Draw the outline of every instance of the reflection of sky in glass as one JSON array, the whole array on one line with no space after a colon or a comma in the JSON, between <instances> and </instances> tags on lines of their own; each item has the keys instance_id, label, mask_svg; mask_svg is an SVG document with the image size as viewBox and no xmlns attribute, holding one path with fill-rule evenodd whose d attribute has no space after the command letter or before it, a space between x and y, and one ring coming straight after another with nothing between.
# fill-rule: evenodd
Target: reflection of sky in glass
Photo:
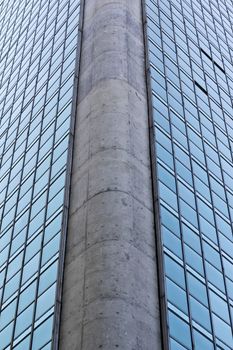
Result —
<instances>
[{"instance_id":1,"label":"reflection of sky in glass","mask_svg":"<svg viewBox=\"0 0 233 350\"><path fill-rule=\"evenodd\" d=\"M223 0L192 1L178 0L147 0L148 31L149 43L149 56L151 67L151 83L153 94L153 111L155 131L156 165L163 251L167 307L171 349L193 349L193 343L198 350L225 349L233 349L232 325L233 317L233 236L232 228L233 214L233 168L232 164L233 130L232 112L233 70L232 64L233 50L232 25L233 27L232 2Z\"/></svg>"},{"instance_id":2,"label":"reflection of sky in glass","mask_svg":"<svg viewBox=\"0 0 233 350\"><path fill-rule=\"evenodd\" d=\"M0 5L0 167L0 301L1 305L0 328L0 349L34 349L50 349L53 323L59 249L63 211L67 153L69 138L70 121L78 29L79 1L69 0L35 0L3 0Z\"/></svg>"}]
</instances>

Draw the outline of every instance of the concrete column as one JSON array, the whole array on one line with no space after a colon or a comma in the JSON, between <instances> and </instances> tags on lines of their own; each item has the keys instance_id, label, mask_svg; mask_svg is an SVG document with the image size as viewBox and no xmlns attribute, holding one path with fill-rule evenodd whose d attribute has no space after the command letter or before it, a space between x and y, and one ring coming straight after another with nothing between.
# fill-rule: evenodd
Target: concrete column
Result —
<instances>
[{"instance_id":1,"label":"concrete column","mask_svg":"<svg viewBox=\"0 0 233 350\"><path fill-rule=\"evenodd\" d=\"M141 0L85 0L83 38L78 95L78 102L71 189L71 196L64 278L60 340L60 350L114 350L157 350L161 350L156 258L150 160L147 100L146 88Z\"/></svg>"}]
</instances>

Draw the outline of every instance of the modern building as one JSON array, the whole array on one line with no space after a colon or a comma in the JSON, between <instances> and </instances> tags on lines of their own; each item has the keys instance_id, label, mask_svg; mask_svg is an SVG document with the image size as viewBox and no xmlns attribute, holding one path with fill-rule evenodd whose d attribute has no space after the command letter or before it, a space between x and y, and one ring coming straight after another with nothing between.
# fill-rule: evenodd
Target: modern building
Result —
<instances>
[{"instance_id":1,"label":"modern building","mask_svg":"<svg viewBox=\"0 0 233 350\"><path fill-rule=\"evenodd\" d=\"M169 335L170 349L196 349L200 350L225 349L233 349L233 235L232 227L233 217L233 111L232 107L233 77L232 55L233 41L232 30L233 22L232 1L218 0L147 1L148 31L148 46L152 95L151 100L155 140L154 153L153 157L155 164L153 168L157 216L157 233L162 241L157 246L162 262L160 273L161 284L165 297L164 303L165 317L162 312L164 340Z\"/></svg>"},{"instance_id":2,"label":"modern building","mask_svg":"<svg viewBox=\"0 0 233 350\"><path fill-rule=\"evenodd\" d=\"M233 4L231 0L0 0L0 350L98 350L233 350L233 104Z\"/></svg>"},{"instance_id":3,"label":"modern building","mask_svg":"<svg viewBox=\"0 0 233 350\"><path fill-rule=\"evenodd\" d=\"M59 303L58 297L60 282L60 266L63 258L62 243L66 224L68 201L67 197L68 175L70 171L70 153L72 138L71 126L72 120L72 103L75 80L75 72L80 5L78 0L2 0L0 6L0 85L0 108L1 112L0 137L0 211L1 215L0 256L0 283L1 305L0 328L0 349L51 349L53 329Z\"/></svg>"}]
</instances>

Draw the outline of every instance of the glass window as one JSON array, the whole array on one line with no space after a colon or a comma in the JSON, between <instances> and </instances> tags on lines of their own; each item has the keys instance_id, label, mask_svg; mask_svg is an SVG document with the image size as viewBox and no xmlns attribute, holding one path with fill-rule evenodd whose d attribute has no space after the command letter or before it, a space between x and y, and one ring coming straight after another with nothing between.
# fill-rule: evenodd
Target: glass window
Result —
<instances>
[{"instance_id":1,"label":"glass window","mask_svg":"<svg viewBox=\"0 0 233 350\"><path fill-rule=\"evenodd\" d=\"M196 300L195 298L191 297L190 298L190 303L192 319L201 325L210 332L211 332L210 316L208 308L207 308Z\"/></svg>"},{"instance_id":2,"label":"glass window","mask_svg":"<svg viewBox=\"0 0 233 350\"><path fill-rule=\"evenodd\" d=\"M24 283L38 271L39 264L40 252L39 252L24 266L23 271L22 283Z\"/></svg>"},{"instance_id":3,"label":"glass window","mask_svg":"<svg viewBox=\"0 0 233 350\"><path fill-rule=\"evenodd\" d=\"M25 337L27 338L25 339L12 349L17 350L30 350L29 345L30 347L30 336L27 336L29 337Z\"/></svg>"},{"instance_id":4,"label":"glass window","mask_svg":"<svg viewBox=\"0 0 233 350\"><path fill-rule=\"evenodd\" d=\"M194 330L194 342L196 349L214 350L214 346L212 342L213 340L212 341L208 340L205 336L198 332L199 331Z\"/></svg>"},{"instance_id":5,"label":"glass window","mask_svg":"<svg viewBox=\"0 0 233 350\"><path fill-rule=\"evenodd\" d=\"M202 257L198 254L195 251L185 244L184 247L185 253L185 257L186 263L190 266L197 272L201 275L204 275L203 262Z\"/></svg>"},{"instance_id":6,"label":"glass window","mask_svg":"<svg viewBox=\"0 0 233 350\"><path fill-rule=\"evenodd\" d=\"M11 322L8 326L1 331L0 332L0 343L3 349L8 345L9 345L11 341L12 335L13 330L14 322Z\"/></svg>"},{"instance_id":7,"label":"glass window","mask_svg":"<svg viewBox=\"0 0 233 350\"><path fill-rule=\"evenodd\" d=\"M19 315L17 316L15 332L15 337L16 337L20 334L31 325L32 321L33 314L34 308L34 303L33 303Z\"/></svg>"},{"instance_id":8,"label":"glass window","mask_svg":"<svg viewBox=\"0 0 233 350\"><path fill-rule=\"evenodd\" d=\"M179 309L185 313L186 314L188 314L187 299L186 292L168 278L166 278L167 296L169 301Z\"/></svg>"},{"instance_id":9,"label":"glass window","mask_svg":"<svg viewBox=\"0 0 233 350\"><path fill-rule=\"evenodd\" d=\"M180 237L180 226L178 218L173 215L170 211L168 211L165 207L161 206L161 219L163 224L172 232L179 237Z\"/></svg>"},{"instance_id":10,"label":"glass window","mask_svg":"<svg viewBox=\"0 0 233 350\"><path fill-rule=\"evenodd\" d=\"M225 293L225 289L223 277L222 273L220 272L213 266L207 262L205 264L206 268L207 278L212 284L218 288L224 293Z\"/></svg>"},{"instance_id":11,"label":"glass window","mask_svg":"<svg viewBox=\"0 0 233 350\"><path fill-rule=\"evenodd\" d=\"M221 267L221 262L219 252L218 252L207 243L205 242L203 242L203 247L205 258L208 261L213 265L220 270L221 270L222 266Z\"/></svg>"},{"instance_id":12,"label":"glass window","mask_svg":"<svg viewBox=\"0 0 233 350\"><path fill-rule=\"evenodd\" d=\"M57 277L57 271L58 263L56 260L50 267L41 274L39 282L39 288L38 292L39 294L43 293L43 291L47 289L50 285L54 283Z\"/></svg>"},{"instance_id":13,"label":"glass window","mask_svg":"<svg viewBox=\"0 0 233 350\"><path fill-rule=\"evenodd\" d=\"M230 326L225 323L225 322L215 315L213 313L213 322L216 336L230 347L232 348L233 347L233 343L232 330Z\"/></svg>"},{"instance_id":14,"label":"glass window","mask_svg":"<svg viewBox=\"0 0 233 350\"><path fill-rule=\"evenodd\" d=\"M184 271L182 267L172 259L166 255L165 256L165 271L167 276L173 281L178 284L181 288L185 289L185 282Z\"/></svg>"},{"instance_id":15,"label":"glass window","mask_svg":"<svg viewBox=\"0 0 233 350\"><path fill-rule=\"evenodd\" d=\"M36 287L36 281L35 281L27 287L20 295L19 299L18 312L20 312L28 306L33 301L35 297Z\"/></svg>"},{"instance_id":16,"label":"glass window","mask_svg":"<svg viewBox=\"0 0 233 350\"><path fill-rule=\"evenodd\" d=\"M161 232L163 243L164 245L176 255L181 258L182 258L182 247L180 239L176 236L169 230L166 227L162 226L161 228Z\"/></svg>"},{"instance_id":17,"label":"glass window","mask_svg":"<svg viewBox=\"0 0 233 350\"><path fill-rule=\"evenodd\" d=\"M187 274L189 291L192 296L193 296L203 304L207 306L208 306L208 302L207 295L206 286L198 279L188 272Z\"/></svg>"},{"instance_id":18,"label":"glass window","mask_svg":"<svg viewBox=\"0 0 233 350\"><path fill-rule=\"evenodd\" d=\"M16 308L16 301L17 301L16 299L12 302L5 308L3 310L1 313L0 322L0 330L1 330L14 319Z\"/></svg>"},{"instance_id":19,"label":"glass window","mask_svg":"<svg viewBox=\"0 0 233 350\"><path fill-rule=\"evenodd\" d=\"M52 257L58 252L60 244L60 233L59 233L48 243L47 244L43 249L42 254L42 263L41 261L42 266Z\"/></svg>"},{"instance_id":20,"label":"glass window","mask_svg":"<svg viewBox=\"0 0 233 350\"><path fill-rule=\"evenodd\" d=\"M55 282L51 287L49 287L42 295L41 294L37 300L36 317L36 319L40 318L41 316L53 306L55 302L56 284Z\"/></svg>"},{"instance_id":21,"label":"glass window","mask_svg":"<svg viewBox=\"0 0 233 350\"><path fill-rule=\"evenodd\" d=\"M198 227L197 215L196 210L195 210L189 205L184 201L181 198L179 202L180 204L180 211L182 216L191 223L194 227Z\"/></svg>"},{"instance_id":22,"label":"glass window","mask_svg":"<svg viewBox=\"0 0 233 350\"><path fill-rule=\"evenodd\" d=\"M186 347L184 347L176 341L175 340L171 338L170 341L171 350L186 350Z\"/></svg>"},{"instance_id":23,"label":"glass window","mask_svg":"<svg viewBox=\"0 0 233 350\"><path fill-rule=\"evenodd\" d=\"M215 293L210 290L209 294L210 298L211 307L213 312L215 313L225 321L225 322L230 323L230 321L228 307L227 303L220 297Z\"/></svg>"},{"instance_id":24,"label":"glass window","mask_svg":"<svg viewBox=\"0 0 233 350\"><path fill-rule=\"evenodd\" d=\"M184 345L187 349L192 349L190 330L190 329L189 325L180 318L173 313L171 312L169 312L169 321L170 333L173 338L177 340L180 344Z\"/></svg>"},{"instance_id":25,"label":"glass window","mask_svg":"<svg viewBox=\"0 0 233 350\"><path fill-rule=\"evenodd\" d=\"M51 317L48 319L43 323L34 331L32 347L33 350L38 350L40 349L51 339L53 322L53 317Z\"/></svg>"}]
</instances>

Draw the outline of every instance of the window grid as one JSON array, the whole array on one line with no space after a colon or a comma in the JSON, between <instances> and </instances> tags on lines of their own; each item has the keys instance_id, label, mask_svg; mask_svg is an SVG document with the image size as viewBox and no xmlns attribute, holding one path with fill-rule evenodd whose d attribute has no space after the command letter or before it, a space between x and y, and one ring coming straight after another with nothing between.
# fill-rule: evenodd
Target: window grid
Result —
<instances>
[{"instance_id":1,"label":"window grid","mask_svg":"<svg viewBox=\"0 0 233 350\"><path fill-rule=\"evenodd\" d=\"M31 1L3 1L0 5L1 10L0 23L0 41L1 49L0 78L1 82L0 95L0 185L1 189L0 200L0 308L1 312L0 323L0 349L50 349L52 345L52 336L60 239L64 212L65 186L67 174L67 158L70 135L72 99L73 94L80 4L73 0L63 0Z\"/></svg>"},{"instance_id":2,"label":"window grid","mask_svg":"<svg viewBox=\"0 0 233 350\"><path fill-rule=\"evenodd\" d=\"M147 28L153 111L155 148L155 171L158 190L161 234L165 276L166 302L170 349L233 349L233 296L232 292L233 282L233 234L232 230L233 208L232 196L233 180L232 162L233 158L232 148L233 144L232 113L232 76L233 40L231 35L233 22L232 14L232 1L216 0L188 0L146 0Z\"/></svg>"}]
</instances>

